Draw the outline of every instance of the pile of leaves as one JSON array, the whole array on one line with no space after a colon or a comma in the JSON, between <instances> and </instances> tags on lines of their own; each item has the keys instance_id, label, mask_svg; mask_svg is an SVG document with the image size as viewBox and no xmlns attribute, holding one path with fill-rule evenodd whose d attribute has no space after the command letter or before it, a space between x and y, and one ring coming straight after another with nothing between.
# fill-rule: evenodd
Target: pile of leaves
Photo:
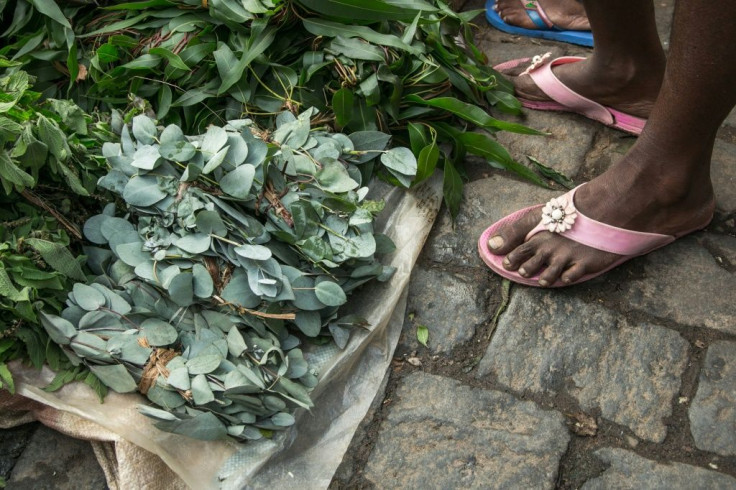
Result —
<instances>
[{"instance_id":1,"label":"pile of leaves","mask_svg":"<svg viewBox=\"0 0 736 490\"><path fill-rule=\"evenodd\" d=\"M40 325L37 314L39 310L61 312L67 292L75 281L86 281L79 246L69 248L73 239L81 239L79 225L86 217L73 203L87 196L104 169L93 153L96 146L98 152L104 139L111 136L104 123L94 120L69 100L41 99L41 94L30 89L34 80L24 71L1 70L0 75L0 183L3 192L0 196L0 339L0 386L14 391L14 384L6 363L17 358L26 359L39 368L45 363L60 374L49 388L53 389L70 380L85 380L102 396L106 389L88 371L72 367ZM19 64L0 59L0 67L8 68Z\"/></svg>"},{"instance_id":2,"label":"pile of leaves","mask_svg":"<svg viewBox=\"0 0 736 490\"><path fill-rule=\"evenodd\" d=\"M108 107L123 107L129 103L128 93L150 100L159 121L178 124L186 133L202 133L207 126L248 115L267 128L273 115L285 109L296 112L312 106L320 111L320 123L345 132L379 130L394 135L396 141L409 145L429 175L439 166L444 170L445 200L454 216L461 201L463 162L467 153L479 155L498 167L508 168L536 181L535 175L514 161L491 135L500 130L535 133L526 127L497 119L485 112L488 107L514 114L521 108L508 83L486 64L486 58L474 43L469 22L478 12L455 13L441 0L172 0L129 2L83 2L59 5L51 0L0 2L6 28L0 54L23 63L24 68L37 77L45 94L52 97L67 94L88 110L103 103ZM400 186L408 183L382 173L390 181ZM463 125L476 132L455 129Z\"/></svg>"},{"instance_id":3,"label":"pile of leaves","mask_svg":"<svg viewBox=\"0 0 736 490\"><path fill-rule=\"evenodd\" d=\"M175 124L162 129L142 114L121 127L121 143L106 143L102 149L111 169L98 184L116 194L126 206L120 210L113 204L84 224L85 238L100 247L87 247L88 265L98 276L89 284L75 284L61 315L42 314L43 325L75 365L84 364L109 387L118 392L139 391L160 408L143 407L141 412L156 419L159 428L201 439L218 439L229 435L240 440L251 440L293 424L292 409L312 406L308 394L318 379L298 347L304 343L331 339L344 348L352 328L366 325L364 319L337 315L352 290L371 279L388 280L395 271L377 261L375 255L394 251L389 238L373 231L374 215L382 209L382 203L367 199L363 170L378 158L397 179L412 180L417 162L406 147L387 149L388 136L374 130L347 135L311 129L310 119L318 111L310 109L296 117L287 111L279 115L273 133L254 127L249 120L232 120L224 127L211 126L204 135L189 137Z\"/></svg>"}]
</instances>

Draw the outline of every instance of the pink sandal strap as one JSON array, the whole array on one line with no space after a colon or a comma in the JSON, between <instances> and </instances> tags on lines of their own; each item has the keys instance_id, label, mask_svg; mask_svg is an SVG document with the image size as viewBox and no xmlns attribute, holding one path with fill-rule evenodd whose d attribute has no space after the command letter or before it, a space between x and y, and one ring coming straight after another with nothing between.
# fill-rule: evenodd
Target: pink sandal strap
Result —
<instances>
[{"instance_id":1,"label":"pink sandal strap","mask_svg":"<svg viewBox=\"0 0 736 490\"><path fill-rule=\"evenodd\" d=\"M535 84L553 100L563 105L571 110L608 125L612 125L615 121L611 112L602 105L575 92L561 82L552 72L552 68L557 65L578 62L586 58L569 56L557 58L541 66L534 67L529 73Z\"/></svg>"},{"instance_id":2,"label":"pink sandal strap","mask_svg":"<svg viewBox=\"0 0 736 490\"><path fill-rule=\"evenodd\" d=\"M592 248L625 256L634 256L641 255L672 242L676 240L674 236L628 230L609 225L595 220L586 216L574 207L574 197L577 187L558 199L561 203L566 203L568 207L564 210L569 214L575 214L570 228L557 233L567 238ZM550 231L550 224L545 224L543 219L537 226L528 233L526 240L538 233L544 231Z\"/></svg>"}]
</instances>

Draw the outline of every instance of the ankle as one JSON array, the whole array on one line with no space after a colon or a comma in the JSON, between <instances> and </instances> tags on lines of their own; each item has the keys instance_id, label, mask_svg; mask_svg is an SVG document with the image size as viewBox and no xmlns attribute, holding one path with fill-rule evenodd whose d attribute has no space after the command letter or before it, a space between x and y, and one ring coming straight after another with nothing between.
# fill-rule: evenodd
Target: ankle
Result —
<instances>
[{"instance_id":1,"label":"ankle","mask_svg":"<svg viewBox=\"0 0 736 490\"><path fill-rule=\"evenodd\" d=\"M591 57L591 71L598 79L599 83L605 83L612 91L620 92L633 90L637 93L645 92L655 98L659 91L664 77L665 63L664 55L658 56L639 55L635 56L621 56L617 54L605 54L598 54Z\"/></svg>"}]
</instances>

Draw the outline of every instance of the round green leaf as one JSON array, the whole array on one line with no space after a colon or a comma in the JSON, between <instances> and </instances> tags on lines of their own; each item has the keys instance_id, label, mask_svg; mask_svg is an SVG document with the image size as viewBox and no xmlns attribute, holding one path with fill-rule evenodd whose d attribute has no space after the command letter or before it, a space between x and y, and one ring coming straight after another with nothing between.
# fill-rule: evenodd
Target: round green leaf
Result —
<instances>
[{"instance_id":1,"label":"round green leaf","mask_svg":"<svg viewBox=\"0 0 736 490\"><path fill-rule=\"evenodd\" d=\"M318 299L327 306L339 306L346 303L347 299L344 291L337 283L330 281L324 281L319 283L315 287L315 293Z\"/></svg>"},{"instance_id":2,"label":"round green leaf","mask_svg":"<svg viewBox=\"0 0 736 490\"><path fill-rule=\"evenodd\" d=\"M95 311L106 304L106 300L105 296L93 287L80 283L76 283L73 287L72 292L74 296L74 300L82 309L89 311Z\"/></svg>"},{"instance_id":3,"label":"round green leaf","mask_svg":"<svg viewBox=\"0 0 736 490\"><path fill-rule=\"evenodd\" d=\"M211 238L209 235L202 233L194 233L178 238L174 243L177 247L186 252L193 254L201 254L209 250L211 243Z\"/></svg>"},{"instance_id":4,"label":"round green leaf","mask_svg":"<svg viewBox=\"0 0 736 490\"><path fill-rule=\"evenodd\" d=\"M151 346L165 346L173 344L178 338L177 330L171 324L155 318L149 318L142 322L141 327L141 333L147 340Z\"/></svg>"},{"instance_id":5,"label":"round green leaf","mask_svg":"<svg viewBox=\"0 0 736 490\"><path fill-rule=\"evenodd\" d=\"M244 199L249 195L255 174L255 166L248 164L242 164L234 170L226 174L220 181L220 186L222 191L235 198Z\"/></svg>"},{"instance_id":6,"label":"round green leaf","mask_svg":"<svg viewBox=\"0 0 736 490\"><path fill-rule=\"evenodd\" d=\"M167 143L162 143L158 150L161 156L166 159L178 162L186 162L193 158L197 150L191 143L181 140L183 141L171 141Z\"/></svg>"}]
</instances>

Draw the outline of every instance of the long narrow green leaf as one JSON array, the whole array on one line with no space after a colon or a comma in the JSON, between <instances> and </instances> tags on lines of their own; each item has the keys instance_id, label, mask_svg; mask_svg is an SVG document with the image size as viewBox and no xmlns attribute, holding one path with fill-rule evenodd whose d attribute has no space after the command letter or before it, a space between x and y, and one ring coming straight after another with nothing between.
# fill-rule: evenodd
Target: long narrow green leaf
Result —
<instances>
[{"instance_id":1,"label":"long narrow green leaf","mask_svg":"<svg viewBox=\"0 0 736 490\"><path fill-rule=\"evenodd\" d=\"M387 21L394 20L410 22L419 10L426 12L436 12L438 9L425 2L412 1L392 2L377 0L297 0L301 5L310 10L328 17L339 18L352 21Z\"/></svg>"},{"instance_id":2,"label":"long narrow green leaf","mask_svg":"<svg viewBox=\"0 0 736 490\"><path fill-rule=\"evenodd\" d=\"M42 14L52 19L63 26L71 29L71 25L66 18L54 0L31 0L31 2L36 9Z\"/></svg>"},{"instance_id":3,"label":"long narrow green leaf","mask_svg":"<svg viewBox=\"0 0 736 490\"><path fill-rule=\"evenodd\" d=\"M251 41L247 50L237 64L224 77L218 91L218 95L224 94L231 87L241 79L245 70L255 58L261 55L273 42L275 38L277 30L277 26L268 26L257 34Z\"/></svg>"},{"instance_id":4,"label":"long narrow green leaf","mask_svg":"<svg viewBox=\"0 0 736 490\"><path fill-rule=\"evenodd\" d=\"M463 183L460 174L449 160L445 160L444 167L443 190L444 198L453 219L457 216L462 199L462 195Z\"/></svg>"},{"instance_id":5,"label":"long narrow green leaf","mask_svg":"<svg viewBox=\"0 0 736 490\"><path fill-rule=\"evenodd\" d=\"M366 26L352 26L317 18L308 18L303 20L303 24L306 30L312 34L319 36L336 37L336 36L351 37L360 37L374 44L393 47L417 55L421 53L419 49L409 45L396 36L388 34L382 34Z\"/></svg>"},{"instance_id":6,"label":"long narrow green leaf","mask_svg":"<svg viewBox=\"0 0 736 490\"><path fill-rule=\"evenodd\" d=\"M439 97L431 99L424 99L414 94L410 94L405 98L409 102L429 106L447 111L482 128L493 130L504 130L517 133L539 135L545 135L546 133L538 131L520 124L503 121L494 118L479 107L462 101L453 97Z\"/></svg>"}]
</instances>

